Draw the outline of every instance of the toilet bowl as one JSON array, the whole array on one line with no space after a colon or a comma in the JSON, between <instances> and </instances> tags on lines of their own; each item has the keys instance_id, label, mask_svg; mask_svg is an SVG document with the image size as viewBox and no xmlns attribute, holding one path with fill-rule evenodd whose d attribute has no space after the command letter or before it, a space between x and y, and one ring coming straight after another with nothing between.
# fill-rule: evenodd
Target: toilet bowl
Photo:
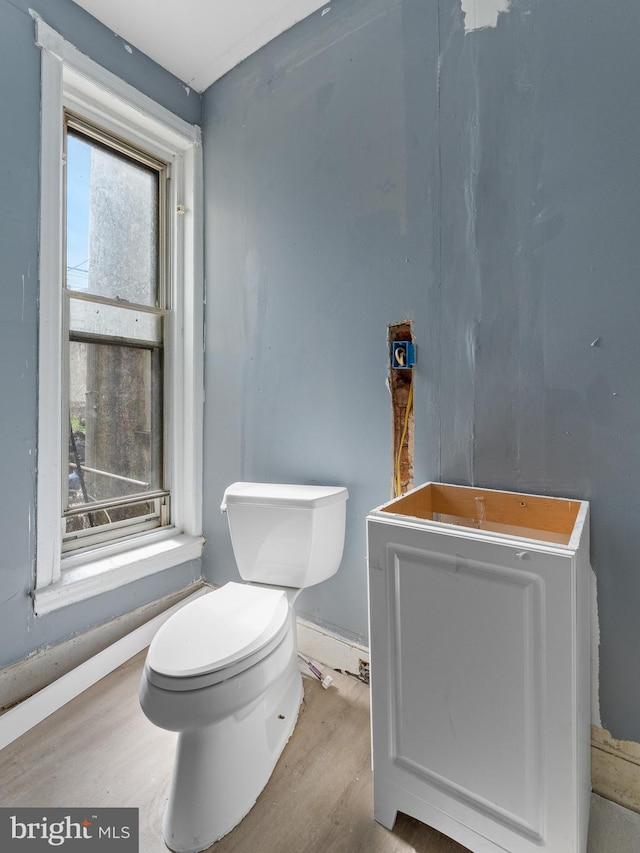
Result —
<instances>
[{"instance_id":1,"label":"toilet bowl","mask_svg":"<svg viewBox=\"0 0 640 853\"><path fill-rule=\"evenodd\" d=\"M247 583L229 583L185 605L160 628L150 645L140 685L140 705L152 724L179 733L168 802L162 821L165 844L177 853L192 853L203 850L234 828L250 810L268 780L294 728L304 692L297 657L295 601L301 590L335 574L342 558L347 490L341 487L299 486L276 484L235 483L226 490L222 508L227 514L239 574Z\"/></svg>"}]
</instances>

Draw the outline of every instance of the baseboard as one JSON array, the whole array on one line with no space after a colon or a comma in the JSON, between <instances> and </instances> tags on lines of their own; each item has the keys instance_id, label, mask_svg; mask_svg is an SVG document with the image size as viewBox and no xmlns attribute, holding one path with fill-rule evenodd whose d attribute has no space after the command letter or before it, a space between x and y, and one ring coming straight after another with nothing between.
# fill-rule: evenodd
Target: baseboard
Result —
<instances>
[{"instance_id":1,"label":"baseboard","mask_svg":"<svg viewBox=\"0 0 640 853\"><path fill-rule=\"evenodd\" d=\"M187 590L190 594L175 603L80 663L0 715L0 750L6 746L148 646L159 627L177 610L190 600L206 593L211 588L206 585ZM369 667L369 652L365 646L349 641L312 623L298 619L298 647L302 655L324 666L368 681ZM37 662L38 673L48 668L47 678L51 679L52 660L47 650ZM90 631L82 643L81 654L86 655L87 649L98 642L104 643L104 631L99 639ZM66 648L67 666L71 652L78 654L77 642ZM3 671L8 683L16 678L15 668L6 668L14 670L8 674ZM122 620L113 620L119 623L108 630L122 632ZM59 658L64 656L64 643L54 650ZM21 666L33 665L28 658ZM144 608L147 618L150 610Z\"/></svg>"},{"instance_id":2,"label":"baseboard","mask_svg":"<svg viewBox=\"0 0 640 853\"><path fill-rule=\"evenodd\" d=\"M0 716L0 749L2 749L33 727L148 646L159 627L177 610L189 600L184 598L176 604L166 609L55 680ZM209 588L201 585L189 598L195 598L207 592Z\"/></svg>"},{"instance_id":3,"label":"baseboard","mask_svg":"<svg viewBox=\"0 0 640 853\"><path fill-rule=\"evenodd\" d=\"M640 744L630 741L617 740L605 729L595 725L591 727L592 787L593 791L602 797L612 801L633 811L640 813Z\"/></svg>"},{"instance_id":4,"label":"baseboard","mask_svg":"<svg viewBox=\"0 0 640 853\"><path fill-rule=\"evenodd\" d=\"M353 675L368 683L369 677L369 651L367 647L345 639L311 622L298 618L298 628L297 632L299 652L304 656L316 662L342 673Z\"/></svg>"},{"instance_id":5,"label":"baseboard","mask_svg":"<svg viewBox=\"0 0 640 853\"><path fill-rule=\"evenodd\" d=\"M36 651L26 658L0 670L0 712L12 707L47 686L55 680L80 665L150 620L191 595L203 585L202 581L197 581L187 587L144 605L102 624L91 628L62 642Z\"/></svg>"}]
</instances>

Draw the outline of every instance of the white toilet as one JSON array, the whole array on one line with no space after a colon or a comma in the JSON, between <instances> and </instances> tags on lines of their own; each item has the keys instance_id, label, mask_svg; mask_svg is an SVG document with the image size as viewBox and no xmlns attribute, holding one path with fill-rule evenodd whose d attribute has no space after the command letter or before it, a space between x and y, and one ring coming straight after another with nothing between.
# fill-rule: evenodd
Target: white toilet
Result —
<instances>
[{"instance_id":1,"label":"white toilet","mask_svg":"<svg viewBox=\"0 0 640 853\"><path fill-rule=\"evenodd\" d=\"M295 726L303 694L302 679L298 665L294 603L301 590L327 579L337 572L343 553L347 488L335 487L249 483L235 483L226 489L221 510L227 514L235 558L243 584L229 583L185 605L160 628L150 645L140 687L140 704L146 716L157 726L179 733L169 797L163 821L164 841L170 849L182 853L201 852L236 826L251 808L267 782Z\"/></svg>"}]
</instances>

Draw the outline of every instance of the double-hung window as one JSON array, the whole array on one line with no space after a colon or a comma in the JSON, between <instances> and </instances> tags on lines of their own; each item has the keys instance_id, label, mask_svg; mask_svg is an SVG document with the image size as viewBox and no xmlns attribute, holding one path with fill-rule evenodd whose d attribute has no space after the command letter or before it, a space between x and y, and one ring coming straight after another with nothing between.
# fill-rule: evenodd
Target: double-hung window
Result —
<instances>
[{"instance_id":1,"label":"double-hung window","mask_svg":"<svg viewBox=\"0 0 640 853\"><path fill-rule=\"evenodd\" d=\"M33 594L36 613L45 613L201 555L202 301L199 128L188 125L82 55L37 17L37 42L42 49L42 118L38 473L36 584Z\"/></svg>"},{"instance_id":2,"label":"double-hung window","mask_svg":"<svg viewBox=\"0 0 640 853\"><path fill-rule=\"evenodd\" d=\"M62 547L65 554L171 523L170 491L164 465L165 423L164 412L165 328L170 306L166 257L166 230L169 165L66 112L64 128L66 174L65 189L66 258L63 274L63 326L65 332L63 418L68 427L68 470L62 470L64 488Z\"/></svg>"}]
</instances>

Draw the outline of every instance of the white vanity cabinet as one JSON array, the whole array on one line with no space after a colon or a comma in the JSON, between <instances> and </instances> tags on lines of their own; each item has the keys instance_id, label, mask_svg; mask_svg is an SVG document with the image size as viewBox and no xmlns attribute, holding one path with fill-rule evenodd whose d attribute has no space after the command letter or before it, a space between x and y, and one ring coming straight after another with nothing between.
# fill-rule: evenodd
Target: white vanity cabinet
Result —
<instances>
[{"instance_id":1,"label":"white vanity cabinet","mask_svg":"<svg viewBox=\"0 0 640 853\"><path fill-rule=\"evenodd\" d=\"M429 483L372 511L367 519L371 670L371 697L375 819L392 829L398 810L425 822L477 853L586 853L590 795L590 589L588 506L586 502Z\"/></svg>"}]
</instances>

